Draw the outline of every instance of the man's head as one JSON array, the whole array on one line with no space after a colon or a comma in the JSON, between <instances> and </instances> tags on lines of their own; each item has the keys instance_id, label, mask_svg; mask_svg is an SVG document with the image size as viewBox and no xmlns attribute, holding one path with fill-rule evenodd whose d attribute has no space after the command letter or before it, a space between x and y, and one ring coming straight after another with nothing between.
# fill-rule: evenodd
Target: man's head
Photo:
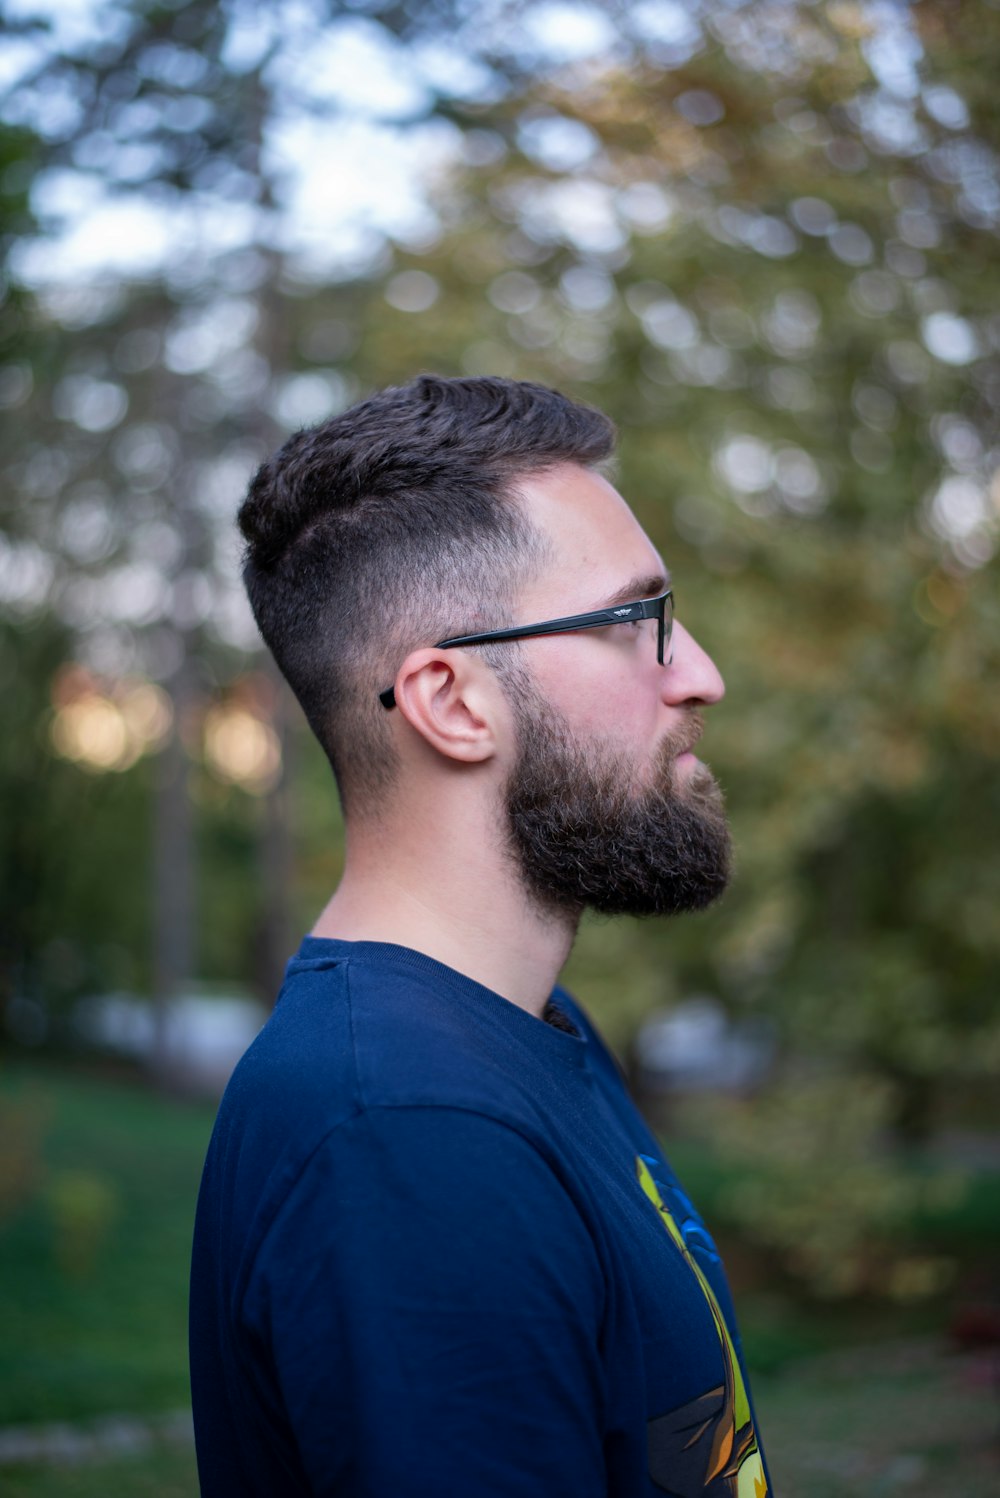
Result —
<instances>
[{"instance_id":1,"label":"man's head","mask_svg":"<svg viewBox=\"0 0 1000 1498\"><path fill-rule=\"evenodd\" d=\"M515 498L519 479L559 464L594 465L611 455L614 427L603 414L535 384L492 378L448 379L425 375L402 387L388 389L312 429L297 433L257 471L238 519L246 545L244 579L257 624L333 766L345 807L364 809L390 785L395 766L391 726L377 698L412 648L461 632L483 631L512 623L515 601L524 582L544 567L544 542ZM485 648L499 671L516 659L510 650Z\"/></svg>"},{"instance_id":2,"label":"man's head","mask_svg":"<svg viewBox=\"0 0 1000 1498\"><path fill-rule=\"evenodd\" d=\"M675 625L672 660L661 653L658 621L624 605L658 597L669 584L661 558L621 496L595 468L612 450L613 430L605 417L542 387L504 380L420 378L294 438L258 473L239 518L249 545L244 577L259 625L333 763L351 819L390 799L403 818L434 813L426 826L435 838L451 810L460 837L478 816L535 902L566 913L588 905L611 912L659 913L705 905L725 884L728 842L718 787L690 750L701 731L698 709L722 696L722 678L682 625ZM438 646L435 641L617 607L627 621L473 648ZM397 708L381 707L378 694L393 686Z\"/></svg>"}]
</instances>

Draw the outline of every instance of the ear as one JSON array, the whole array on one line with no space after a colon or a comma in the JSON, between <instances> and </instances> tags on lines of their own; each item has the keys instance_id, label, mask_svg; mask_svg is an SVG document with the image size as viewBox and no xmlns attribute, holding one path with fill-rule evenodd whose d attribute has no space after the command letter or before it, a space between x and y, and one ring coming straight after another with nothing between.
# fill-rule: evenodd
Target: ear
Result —
<instances>
[{"instance_id":1,"label":"ear","mask_svg":"<svg viewBox=\"0 0 1000 1498\"><path fill-rule=\"evenodd\" d=\"M498 691L482 662L461 652L422 648L411 653L400 668L394 685L397 708L403 719L432 748L449 759L469 763L480 763L492 757L498 749L495 728Z\"/></svg>"}]
</instances>

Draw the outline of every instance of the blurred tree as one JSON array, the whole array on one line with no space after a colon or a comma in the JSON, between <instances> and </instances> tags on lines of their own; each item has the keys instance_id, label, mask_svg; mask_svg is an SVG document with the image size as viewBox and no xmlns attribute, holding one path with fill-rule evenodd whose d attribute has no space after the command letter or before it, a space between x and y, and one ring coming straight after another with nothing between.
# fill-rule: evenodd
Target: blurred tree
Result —
<instances>
[{"instance_id":1,"label":"blurred tree","mask_svg":"<svg viewBox=\"0 0 1000 1498\"><path fill-rule=\"evenodd\" d=\"M669 973L661 992L710 986L736 1007L760 1005L779 1018L789 1050L814 1049L879 1072L893 1084L896 1124L911 1138L928 1129L942 1079L987 1077L999 1059L997 903L1000 863L982 829L997 815L1000 717L978 685L997 667L1000 377L996 242L1000 216L995 107L982 86L961 92L977 61L1000 54L1000 14L993 8L971 29L950 5L892 11L834 4L753 8L712 5L658 19L636 6L632 23L670 32L640 52L634 31L619 59L578 62L467 116L467 173L450 184L449 233L386 280L389 314L369 331L364 353L371 363L501 369L569 386L614 413L622 428L621 485L675 566L684 619L725 666L731 699L710 717L711 760L730 789L742 875L722 908L694 921L639 931L627 969L637 1000L622 1002L622 966L612 962L593 988L594 943L585 935L572 974L622 1041L652 997L658 965Z\"/></svg>"},{"instance_id":2,"label":"blurred tree","mask_svg":"<svg viewBox=\"0 0 1000 1498\"><path fill-rule=\"evenodd\" d=\"M998 889L1000 865L985 829L997 822L1000 718L982 688L998 664L997 539L1000 515L997 115L985 81L1000 52L1000 14L932 4L897 10L835 4L752 8L719 5L632 15L666 30L661 56L571 66L469 118L468 173L451 187L449 234L389 279L385 294L410 338L386 322L385 349L404 347L409 363L439 362L443 339L459 369L496 369L567 385L614 413L622 428L621 483L679 576L682 617L725 666L730 701L710 716L708 756L731 793L741 875L723 907L693 921L614 934L585 925L569 974L622 1044L650 1003L708 987L736 1009L759 1008L778 1020L790 1076L758 1128L745 1116L716 1136L748 1174L729 1205L745 1230L782 1255L789 1270L829 1293L935 1294L950 1266L913 1258L893 1237L924 1185L894 1176L884 1156L889 1139L924 1140L948 1096L991 1093L1000 1059ZM837 1074L803 1086L794 1058L821 1055Z\"/></svg>"},{"instance_id":3,"label":"blurred tree","mask_svg":"<svg viewBox=\"0 0 1000 1498\"><path fill-rule=\"evenodd\" d=\"M36 371L23 356L6 366L0 401L21 418L8 457L4 602L23 620L50 609L73 638L72 651L97 680L151 679L166 691L167 723L141 747L157 752L152 872L154 992L165 998L214 958L274 993L290 943L288 904L291 863L281 768L288 749L283 688L254 693L252 708L210 728L210 699L237 697L257 642L236 576L232 512L255 461L301 418L350 395L351 383L330 365L340 352L336 328L327 328L323 369L304 382L287 379L286 302L304 287L284 283L283 183L288 169L274 136L300 122L302 74L316 45L338 46L325 24L341 22L344 45L370 45L374 27L348 6L296 18L277 5L153 7L137 2L70 16L42 4L9 7L10 64L3 103L7 240L38 293L30 304ZM210 731L208 770L266 798L262 818L244 804L237 816L255 832L266 905L245 901L240 937L223 956L212 920L196 923L192 762ZM103 242L94 272L36 266L65 223L98 200L141 260L147 239L161 250L157 263L121 279L113 272L118 243ZM135 746L123 741L118 757L107 746L75 757L90 766L131 775ZM36 989L37 942L10 960L6 981ZM385 23L400 34L421 29L397 7ZM314 123L338 106L304 98ZM108 889L131 876L127 866L104 870ZM278 765L256 765L252 749L263 733L263 753ZM43 231L24 215L28 188ZM80 687L95 703L94 680ZM46 903L33 895L34 919Z\"/></svg>"},{"instance_id":4,"label":"blurred tree","mask_svg":"<svg viewBox=\"0 0 1000 1498\"><path fill-rule=\"evenodd\" d=\"M776 1016L788 1053L811 1050L882 1075L898 1126L915 1138L929 1125L942 1085L986 1076L1000 1058L997 1011L999 863L984 832L997 808L998 710L982 687L997 664L998 403L997 114L990 81L1000 54L997 6L798 4L401 6L143 5L134 0L74 37L18 22L30 59L2 105L8 125L46 138L32 197L47 234L18 238L16 268L39 288L35 336L45 340L35 395L16 363L2 377L20 426L9 448L6 576L13 607L49 611L74 635L74 654L106 680L191 678L172 716L193 757L196 806L214 886L199 895L213 933L200 950L245 975L261 908L245 891L243 850L262 835L261 809L226 779L235 744L252 771L234 781L258 792L273 781L274 696L248 683L258 662L235 574L231 513L254 461L283 432L419 368L508 373L555 382L609 409L622 427L620 483L677 573L683 618L725 667L730 698L710 716L707 755L730 791L740 876L721 909L668 927L585 928L569 975L621 1046L652 1004L698 988ZM143 274L74 273L54 249L97 198L142 229ZM339 866L336 815L317 823L320 763L306 746L302 789L292 791L298 919ZM349 215L343 175L359 111L386 146L381 172L398 202Z\"/></svg>"},{"instance_id":5,"label":"blurred tree","mask_svg":"<svg viewBox=\"0 0 1000 1498\"><path fill-rule=\"evenodd\" d=\"M6 730L0 744L0 902L0 998L12 1029L24 1040L45 1039L44 1002L57 1012L74 997L98 987L148 987L151 976L148 890L134 877L121 877L121 871L143 866L148 859L151 798L147 762L122 775L93 774L52 751L52 684L65 681L65 664L74 647L69 633L48 615L30 622L0 623L0 682L3 688Z\"/></svg>"}]
</instances>

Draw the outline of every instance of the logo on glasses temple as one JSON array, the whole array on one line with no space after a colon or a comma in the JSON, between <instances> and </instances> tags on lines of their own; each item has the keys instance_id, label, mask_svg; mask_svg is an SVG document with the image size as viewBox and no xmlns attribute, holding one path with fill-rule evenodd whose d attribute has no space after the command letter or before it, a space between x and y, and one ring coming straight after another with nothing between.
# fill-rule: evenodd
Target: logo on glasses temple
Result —
<instances>
[{"instance_id":1,"label":"logo on glasses temple","mask_svg":"<svg viewBox=\"0 0 1000 1498\"><path fill-rule=\"evenodd\" d=\"M626 608L617 609L613 611L616 617L627 617L631 615L634 610L630 607Z\"/></svg>"}]
</instances>

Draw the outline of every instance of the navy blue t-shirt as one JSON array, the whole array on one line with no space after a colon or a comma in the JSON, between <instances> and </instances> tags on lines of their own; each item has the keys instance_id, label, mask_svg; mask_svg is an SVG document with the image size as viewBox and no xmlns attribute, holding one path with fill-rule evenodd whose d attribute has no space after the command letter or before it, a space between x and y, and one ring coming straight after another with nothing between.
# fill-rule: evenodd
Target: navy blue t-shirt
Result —
<instances>
[{"instance_id":1,"label":"navy blue t-shirt","mask_svg":"<svg viewBox=\"0 0 1000 1498\"><path fill-rule=\"evenodd\" d=\"M209 1498L311 1494L369 1498L643 1498L658 1494L759 1497L771 1491L757 1438L728 1289L713 1242L624 1090L617 1067L581 1010L560 989L552 996L577 1033L549 1024L451 969L406 947L306 938L291 964L275 1012L235 1071L222 1103L206 1162L195 1231L191 1300L192 1383L201 1491Z\"/></svg>"}]
</instances>

